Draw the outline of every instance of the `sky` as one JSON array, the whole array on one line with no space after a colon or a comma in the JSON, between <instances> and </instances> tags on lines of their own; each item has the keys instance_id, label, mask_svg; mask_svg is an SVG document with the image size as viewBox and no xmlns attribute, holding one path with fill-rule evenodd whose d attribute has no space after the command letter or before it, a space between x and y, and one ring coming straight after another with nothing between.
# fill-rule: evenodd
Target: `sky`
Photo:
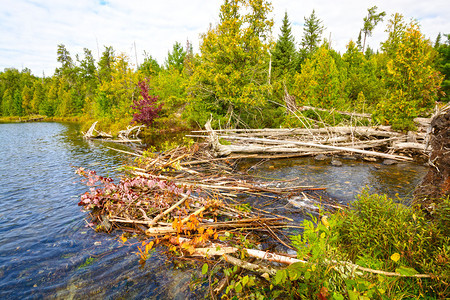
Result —
<instances>
[{"instance_id":1,"label":"sky","mask_svg":"<svg viewBox=\"0 0 450 300\"><path fill-rule=\"evenodd\" d=\"M219 20L219 10L223 0L69 0L0 0L0 72L7 68L30 69L35 76L51 76L59 65L57 61L57 48L59 44L64 44L74 60L77 53L83 59L83 48L89 48L97 62L105 46L112 46L116 53L126 53L134 64L143 62L145 52L162 64L176 41L184 45L188 39L197 54L201 35L206 32L211 24L216 25ZM375 5L387 14L383 23L378 24L367 43L372 49L378 49L381 42L387 39L385 31L388 19L397 12L404 16L406 20L415 19L419 22L423 35L434 42L439 32L450 33L450 2L446 0L377 0L373 1L357 0L272 0L273 11L270 15L275 22L272 33L274 41L278 38L283 17L287 11L297 45L300 43L303 33L304 18L309 16L314 9L317 17L322 20L325 29L323 37L331 41L332 48L343 53L349 40L356 40L363 25L363 19L367 14L367 9Z\"/></svg>"}]
</instances>

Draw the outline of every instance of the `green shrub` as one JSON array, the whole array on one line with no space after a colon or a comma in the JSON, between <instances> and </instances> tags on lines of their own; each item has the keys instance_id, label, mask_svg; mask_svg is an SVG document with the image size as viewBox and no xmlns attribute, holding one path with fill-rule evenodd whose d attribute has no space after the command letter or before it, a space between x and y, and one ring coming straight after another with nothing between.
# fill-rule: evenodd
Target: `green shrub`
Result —
<instances>
[{"instance_id":1,"label":"green shrub","mask_svg":"<svg viewBox=\"0 0 450 300\"><path fill-rule=\"evenodd\" d=\"M414 298L443 299L449 297L448 283L450 279L450 250L448 232L448 214L450 207L448 199L443 200L436 210L436 215L432 221L422 212L382 195L370 194L368 190L363 190L348 210L338 212L320 219L304 220L304 234L290 238L298 250L298 258L307 260L307 264L297 263L278 272L274 280L274 284L287 286L287 292L293 297L308 299L312 297L317 298L319 294L327 299L409 299ZM382 273L369 272L343 265L341 261L349 261L362 267L405 275L422 274L430 274L430 278L388 276Z\"/></svg>"}]
</instances>

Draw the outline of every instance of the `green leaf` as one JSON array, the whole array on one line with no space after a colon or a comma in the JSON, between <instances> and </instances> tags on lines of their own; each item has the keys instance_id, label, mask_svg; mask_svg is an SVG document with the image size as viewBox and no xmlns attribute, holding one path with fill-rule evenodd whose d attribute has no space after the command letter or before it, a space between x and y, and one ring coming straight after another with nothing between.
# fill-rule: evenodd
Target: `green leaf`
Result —
<instances>
[{"instance_id":1,"label":"green leaf","mask_svg":"<svg viewBox=\"0 0 450 300\"><path fill-rule=\"evenodd\" d=\"M311 274L308 270L306 273L305 271L304 277L307 281L308 280L311 278Z\"/></svg>"},{"instance_id":2,"label":"green leaf","mask_svg":"<svg viewBox=\"0 0 450 300\"><path fill-rule=\"evenodd\" d=\"M334 300L344 300L344 296L341 294L337 292L334 292L332 297L333 297Z\"/></svg>"},{"instance_id":3,"label":"green leaf","mask_svg":"<svg viewBox=\"0 0 450 300\"><path fill-rule=\"evenodd\" d=\"M204 265L203 263L202 270L202 274L205 275L208 271L209 266L208 265L206 262Z\"/></svg>"},{"instance_id":4,"label":"green leaf","mask_svg":"<svg viewBox=\"0 0 450 300\"><path fill-rule=\"evenodd\" d=\"M238 294L239 293L242 291L242 287L241 283L237 282L239 283L236 283L235 288L235 290Z\"/></svg>"},{"instance_id":5,"label":"green leaf","mask_svg":"<svg viewBox=\"0 0 450 300\"><path fill-rule=\"evenodd\" d=\"M402 266L398 268L397 267L395 271L398 273L401 273L399 274L409 276L414 275L420 273L413 268Z\"/></svg>"},{"instance_id":6,"label":"green leaf","mask_svg":"<svg viewBox=\"0 0 450 300\"><path fill-rule=\"evenodd\" d=\"M285 276L285 270L280 270L278 271L277 272L275 278L275 284L281 284L279 283L284 282Z\"/></svg>"},{"instance_id":7,"label":"green leaf","mask_svg":"<svg viewBox=\"0 0 450 300\"><path fill-rule=\"evenodd\" d=\"M242 285L245 286L246 286L249 281L249 279L248 275L247 275L243 277L241 283L242 281Z\"/></svg>"},{"instance_id":8,"label":"green leaf","mask_svg":"<svg viewBox=\"0 0 450 300\"><path fill-rule=\"evenodd\" d=\"M348 291L349 299L352 300L358 300L359 298L359 293L352 290L348 290L347 293Z\"/></svg>"}]
</instances>

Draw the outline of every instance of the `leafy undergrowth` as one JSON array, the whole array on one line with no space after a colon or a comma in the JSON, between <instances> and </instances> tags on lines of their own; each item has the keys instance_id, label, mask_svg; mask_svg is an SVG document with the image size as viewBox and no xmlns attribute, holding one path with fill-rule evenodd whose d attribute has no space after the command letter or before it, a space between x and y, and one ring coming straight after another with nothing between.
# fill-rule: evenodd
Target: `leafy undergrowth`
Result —
<instances>
[{"instance_id":1,"label":"leafy undergrowth","mask_svg":"<svg viewBox=\"0 0 450 300\"><path fill-rule=\"evenodd\" d=\"M298 250L298 258L307 259L307 263L296 263L278 272L273 281L273 287L284 286L271 296L284 296L302 299L448 299L450 292L448 286L450 278L450 270L449 266L450 252L447 217L445 213L450 206L448 198L443 200L432 221L420 211L389 199L384 195L369 194L368 190L364 190L349 210L304 221L304 231L302 235L292 237L292 241Z\"/></svg>"}]
</instances>

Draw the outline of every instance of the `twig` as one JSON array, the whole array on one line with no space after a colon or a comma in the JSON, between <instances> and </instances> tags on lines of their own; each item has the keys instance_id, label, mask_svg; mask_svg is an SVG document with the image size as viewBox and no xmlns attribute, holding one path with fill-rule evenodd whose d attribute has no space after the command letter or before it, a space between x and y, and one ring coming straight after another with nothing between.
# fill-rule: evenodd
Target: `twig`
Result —
<instances>
[{"instance_id":1,"label":"twig","mask_svg":"<svg viewBox=\"0 0 450 300\"><path fill-rule=\"evenodd\" d=\"M148 223L148 226L151 227L156 223L163 217L172 211L180 205L187 199L189 198L189 194L187 194L183 196L183 198L166 210L154 218L153 219L153 220Z\"/></svg>"}]
</instances>

